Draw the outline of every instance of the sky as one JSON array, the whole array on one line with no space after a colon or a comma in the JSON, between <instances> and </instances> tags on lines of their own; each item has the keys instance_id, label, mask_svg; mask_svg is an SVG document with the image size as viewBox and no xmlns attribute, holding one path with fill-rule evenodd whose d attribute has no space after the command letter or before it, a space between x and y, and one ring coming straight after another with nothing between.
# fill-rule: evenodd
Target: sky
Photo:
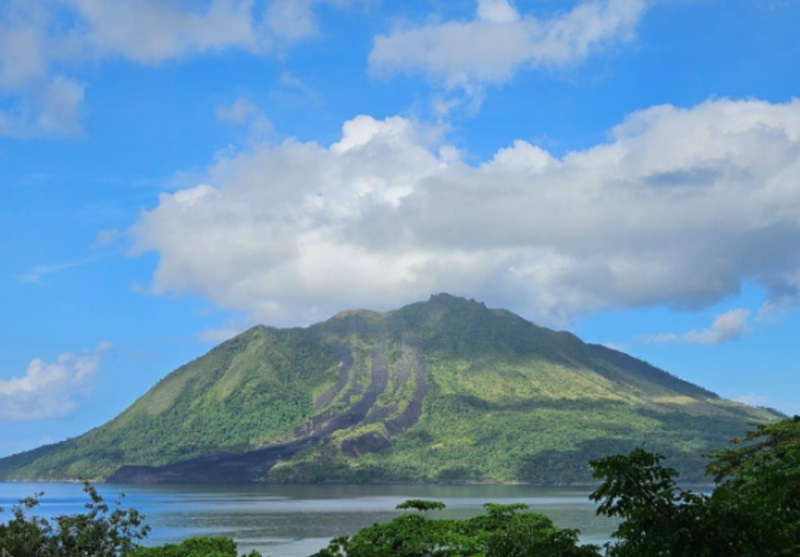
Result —
<instances>
[{"instance_id":1,"label":"sky","mask_svg":"<svg viewBox=\"0 0 800 557\"><path fill-rule=\"evenodd\" d=\"M800 414L797 348L800 331L800 5L796 0L240 0L0 0L0 457L78 435L113 418L169 372L254 324L304 327L346 309L390 310L443 291L514 311L525 318L629 353L730 399Z\"/></svg>"}]
</instances>

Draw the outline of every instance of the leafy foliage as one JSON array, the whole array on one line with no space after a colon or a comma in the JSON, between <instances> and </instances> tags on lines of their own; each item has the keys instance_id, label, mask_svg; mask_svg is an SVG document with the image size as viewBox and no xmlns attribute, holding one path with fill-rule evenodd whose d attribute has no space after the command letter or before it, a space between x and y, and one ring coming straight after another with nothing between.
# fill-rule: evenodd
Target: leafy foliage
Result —
<instances>
[{"instance_id":1,"label":"leafy foliage","mask_svg":"<svg viewBox=\"0 0 800 557\"><path fill-rule=\"evenodd\" d=\"M377 524L363 529L355 535L336 538L325 548L318 553L315 557L469 557L474 556L511 557L535 555L539 557L599 557L598 548L590 545L578 546L576 530L558 530L549 518L540 514L521 512L528 507L520 504L506 505L486 504L486 514L466 520L432 519L416 514L400 516L385 524ZM444 508L444 504L431 501L411 500L397 507L425 510Z\"/></svg>"},{"instance_id":2,"label":"leafy foliage","mask_svg":"<svg viewBox=\"0 0 800 557\"><path fill-rule=\"evenodd\" d=\"M5 557L238 557L235 541L225 537L196 537L185 539L179 544L169 544L153 547L142 547L137 543L146 537L151 528L144 523L144 516L134 509L123 509L119 500L112 507L106 503L92 484L84 483L84 491L90 499L85 505L86 512L57 516L51 521L36 515L35 510L43 493L36 494L23 500L11 510L12 518L0 525L0 556ZM258 552L252 551L247 557L261 557Z\"/></svg>"},{"instance_id":3,"label":"leafy foliage","mask_svg":"<svg viewBox=\"0 0 800 557\"><path fill-rule=\"evenodd\" d=\"M714 474L717 485L710 495L695 493L676 486L677 472L661 465L662 455L647 452L639 448L626 455L608 457L592 463L596 477L605 481L590 497L600 503L598 513L622 519L613 536L619 540L608 548L613 557L688 556L786 557L800 555L800 418L796 417L768 425L760 425L741 439L734 439L733 447L712 453L708 471Z\"/></svg>"},{"instance_id":4,"label":"leafy foliage","mask_svg":"<svg viewBox=\"0 0 800 557\"><path fill-rule=\"evenodd\" d=\"M236 542L226 537L194 537L183 540L180 544L167 544L155 547L140 547L131 552L130 557L238 557ZM247 557L261 557L257 551L253 550Z\"/></svg>"},{"instance_id":5,"label":"leafy foliage","mask_svg":"<svg viewBox=\"0 0 800 557\"><path fill-rule=\"evenodd\" d=\"M122 508L120 502L116 503L113 509L106 503L91 484L85 483L84 490L89 497L85 513L58 516L51 522L30 512L38 505L42 493L25 499L12 509L13 518L0 526L0 555L35 557L81 557L89 555L93 557L116 557L129 554L135 546L136 540L144 539L150 528L143 523L143 516L136 510Z\"/></svg>"},{"instance_id":6,"label":"leafy foliage","mask_svg":"<svg viewBox=\"0 0 800 557\"><path fill-rule=\"evenodd\" d=\"M410 499L396 506L397 510L403 510L414 509L420 511L440 510L445 508L445 504L441 502L418 499Z\"/></svg>"}]
</instances>

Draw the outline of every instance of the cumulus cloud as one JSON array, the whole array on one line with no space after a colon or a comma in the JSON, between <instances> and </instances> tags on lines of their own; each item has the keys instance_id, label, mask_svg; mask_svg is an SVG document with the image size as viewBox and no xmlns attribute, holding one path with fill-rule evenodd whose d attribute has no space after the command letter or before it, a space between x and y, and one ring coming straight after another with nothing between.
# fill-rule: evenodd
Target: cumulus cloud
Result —
<instances>
[{"instance_id":1,"label":"cumulus cloud","mask_svg":"<svg viewBox=\"0 0 800 557\"><path fill-rule=\"evenodd\" d=\"M529 68L562 66L580 61L593 52L608 45L632 40L635 29L646 8L646 0L596 0L580 3L570 11L557 13L546 19L520 14L509 0L478 0L475 19L469 20L454 20L402 27L376 37L369 58L370 68L376 75L390 75L398 73L419 73L451 89L463 89L469 98L481 97L483 85L505 83L521 68Z\"/></svg>"},{"instance_id":2,"label":"cumulus cloud","mask_svg":"<svg viewBox=\"0 0 800 557\"><path fill-rule=\"evenodd\" d=\"M0 5L0 93L11 98L14 108L0 112L0 136L55 136L81 133L80 110L84 96L84 86L67 75L77 62L105 58L117 58L140 64L154 65L195 55L234 48L261 54L268 53L316 34L314 11L320 3L343 7L350 2L343 0L299 0L295 1L211 0L207 2L166 2L159 0L133 0L122 2L109 2L105 0L50 0L39 2L24 0L9 0Z\"/></svg>"},{"instance_id":3,"label":"cumulus cloud","mask_svg":"<svg viewBox=\"0 0 800 557\"><path fill-rule=\"evenodd\" d=\"M86 351L79 355L69 353L61 354L54 363L48 363L38 358L31 361L24 375L6 380L0 379L0 420L14 421L33 420L66 416L75 410L78 399L85 394L90 379L97 372L104 357L108 354L112 347L111 343L105 342L90 351Z\"/></svg>"},{"instance_id":4,"label":"cumulus cloud","mask_svg":"<svg viewBox=\"0 0 800 557\"><path fill-rule=\"evenodd\" d=\"M689 344L695 344L714 345L735 340L747 333L747 322L751 311L743 308L737 308L717 316L709 328L698 330L692 330L681 334L671 333L664 333L645 337L646 342L657 343L679 342Z\"/></svg>"},{"instance_id":5,"label":"cumulus cloud","mask_svg":"<svg viewBox=\"0 0 800 557\"><path fill-rule=\"evenodd\" d=\"M248 311L254 318L273 324L304 323L347 307L387 308L441 291L465 294L500 306L512 307L543 323L562 324L575 315L607 309L666 304L682 309L706 306L737 292L744 280L762 285L770 298L785 300L800 287L800 99L783 104L755 101L714 100L689 108L661 105L632 114L610 132L608 142L557 157L537 145L517 140L480 165L469 165L452 145L432 146L416 124L399 116L380 120L362 115L344 124L340 140L328 146L291 140L278 144L263 144L218 160L207 172L204 184L161 195L157 206L143 214L132 231L137 252L156 251L160 258L152 283L153 290L198 293L223 307Z\"/></svg>"}]
</instances>

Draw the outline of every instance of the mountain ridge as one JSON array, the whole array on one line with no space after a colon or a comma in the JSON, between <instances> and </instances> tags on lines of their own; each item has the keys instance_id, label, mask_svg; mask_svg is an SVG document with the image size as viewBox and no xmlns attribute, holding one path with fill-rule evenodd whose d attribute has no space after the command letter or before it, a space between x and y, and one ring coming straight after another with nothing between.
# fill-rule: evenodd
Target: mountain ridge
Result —
<instances>
[{"instance_id":1,"label":"mountain ridge","mask_svg":"<svg viewBox=\"0 0 800 557\"><path fill-rule=\"evenodd\" d=\"M777 412L737 404L617 350L585 343L571 333L540 327L507 310L487 308L483 303L443 294L390 311L349 310L306 328L253 327L172 372L110 422L79 437L0 460L0 479L76 479L84 477L122 482L177 482L452 481L572 483L589 481L587 460L647 443L674 458L686 478L701 479L703 467L696 454L743 433L750 421L767 421L781 417Z\"/></svg>"}]
</instances>

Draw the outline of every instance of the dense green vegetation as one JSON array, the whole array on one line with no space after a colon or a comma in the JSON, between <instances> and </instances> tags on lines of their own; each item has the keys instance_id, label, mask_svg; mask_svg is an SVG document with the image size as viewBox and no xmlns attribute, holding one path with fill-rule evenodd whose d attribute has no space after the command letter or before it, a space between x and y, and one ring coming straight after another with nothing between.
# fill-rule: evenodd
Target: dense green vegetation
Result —
<instances>
[{"instance_id":1,"label":"dense green vegetation","mask_svg":"<svg viewBox=\"0 0 800 557\"><path fill-rule=\"evenodd\" d=\"M126 556L123 554L118 557L238 557L237 544L229 538L223 537L194 537L183 540L180 544L165 544L161 546L149 547L138 547ZM261 557L260 553L254 550L249 553L246 557Z\"/></svg>"},{"instance_id":2,"label":"dense green vegetation","mask_svg":"<svg viewBox=\"0 0 800 557\"><path fill-rule=\"evenodd\" d=\"M614 534L617 542L609 545L608 554L613 557L683 556L704 557L728 556L745 557L791 557L800 555L800 417L760 426L743 438L734 440L734 447L712 453L708 470L715 476L716 487L709 496L680 488L677 484L678 473L674 469L662 466L663 455L647 452L640 448L627 455L607 457L593 463L596 478L603 480L603 484L591 497L600 503L599 513L620 518L621 522Z\"/></svg>"},{"instance_id":3,"label":"dense green vegetation","mask_svg":"<svg viewBox=\"0 0 800 557\"><path fill-rule=\"evenodd\" d=\"M385 524L377 524L363 529L355 535L336 538L313 557L421 557L426 556L449 557L521 557L525 556L548 557L599 557L598 547L590 545L579 546L577 530L556 528L550 519L540 514L523 512L527 507L522 504L503 505L485 504L486 514L465 520L432 519L416 514L405 514ZM397 508L414 508L421 511L444 508L442 503L416 500Z\"/></svg>"},{"instance_id":4,"label":"dense green vegetation","mask_svg":"<svg viewBox=\"0 0 800 557\"><path fill-rule=\"evenodd\" d=\"M171 373L114 420L79 437L0 460L0 479L108 479L121 465L163 466L224 452L232 460L261 448L296 443L269 454L259 465L243 464L240 481L309 482L329 481L526 482L541 484L590 483L590 460L630 450L643 443L668 457L686 480L701 481L704 477L701 453L745 432L749 422L768 423L782 417L774 412L731 402L634 358L602 346L585 344L572 334L541 328L507 311L486 308L483 304L443 294L390 312L350 311L308 328L279 329L257 326ZM221 481L210 472L198 481Z\"/></svg>"},{"instance_id":5,"label":"dense green vegetation","mask_svg":"<svg viewBox=\"0 0 800 557\"><path fill-rule=\"evenodd\" d=\"M179 368L163 379L147 394L109 423L78 438L0 460L0 478L87 479L104 479L124 463L158 465L216 452L240 453L278 438L311 413L314 390L334 376L335 358L329 346L319 341L314 330L282 330L256 327L216 348L203 357Z\"/></svg>"},{"instance_id":6,"label":"dense green vegetation","mask_svg":"<svg viewBox=\"0 0 800 557\"><path fill-rule=\"evenodd\" d=\"M238 557L237 547L233 540L223 537L197 537L185 539L179 544L167 544L156 547L144 547L138 543L148 535L150 527L144 523L144 516L134 509L124 509L119 500L112 506L106 503L91 484L85 483L84 490L89 498L85 512L58 516L51 521L34 514L42 493L26 498L11 510L12 517L6 523L0 523L0 556L5 557ZM259 552L253 551L247 557L260 557Z\"/></svg>"},{"instance_id":7,"label":"dense green vegetation","mask_svg":"<svg viewBox=\"0 0 800 557\"><path fill-rule=\"evenodd\" d=\"M136 510L122 508L119 502L112 509L99 495L92 485L86 483L85 490L89 497L85 513L58 516L51 522L31 512L39 503L40 493L25 499L12 509L13 518L0 525L0 554L4 557L81 557L85 556L100 557L114 557L130 554L136 547L136 542L146 537L149 527L143 523L143 516Z\"/></svg>"},{"instance_id":8,"label":"dense green vegetation","mask_svg":"<svg viewBox=\"0 0 800 557\"><path fill-rule=\"evenodd\" d=\"M599 504L597 513L621 519L611 541L602 548L580 544L577 530L556 528L548 517L526 511L525 504L485 505L486 514L462 520L426 517L444 508L441 502L414 499L397 506L410 512L385 523L367 527L351 536L337 537L313 557L601 557L794 557L800 554L800 416L759 427L733 442L733 446L713 452L708 467L717 484L710 494L696 493L677 486L678 472L662 465L663 455L637 448L627 454L608 456L591 463L595 478L603 482L590 497ZM15 557L236 557L236 544L228 538L190 538L180 543L146 548L137 544L149 532L139 512L115 505L113 510L99 497L91 485L85 485L90 498L86 513L56 517L52 523L31 514L39 498L28 498L12 511L12 519L0 525L0 555ZM255 550L248 557L260 557Z\"/></svg>"}]
</instances>

